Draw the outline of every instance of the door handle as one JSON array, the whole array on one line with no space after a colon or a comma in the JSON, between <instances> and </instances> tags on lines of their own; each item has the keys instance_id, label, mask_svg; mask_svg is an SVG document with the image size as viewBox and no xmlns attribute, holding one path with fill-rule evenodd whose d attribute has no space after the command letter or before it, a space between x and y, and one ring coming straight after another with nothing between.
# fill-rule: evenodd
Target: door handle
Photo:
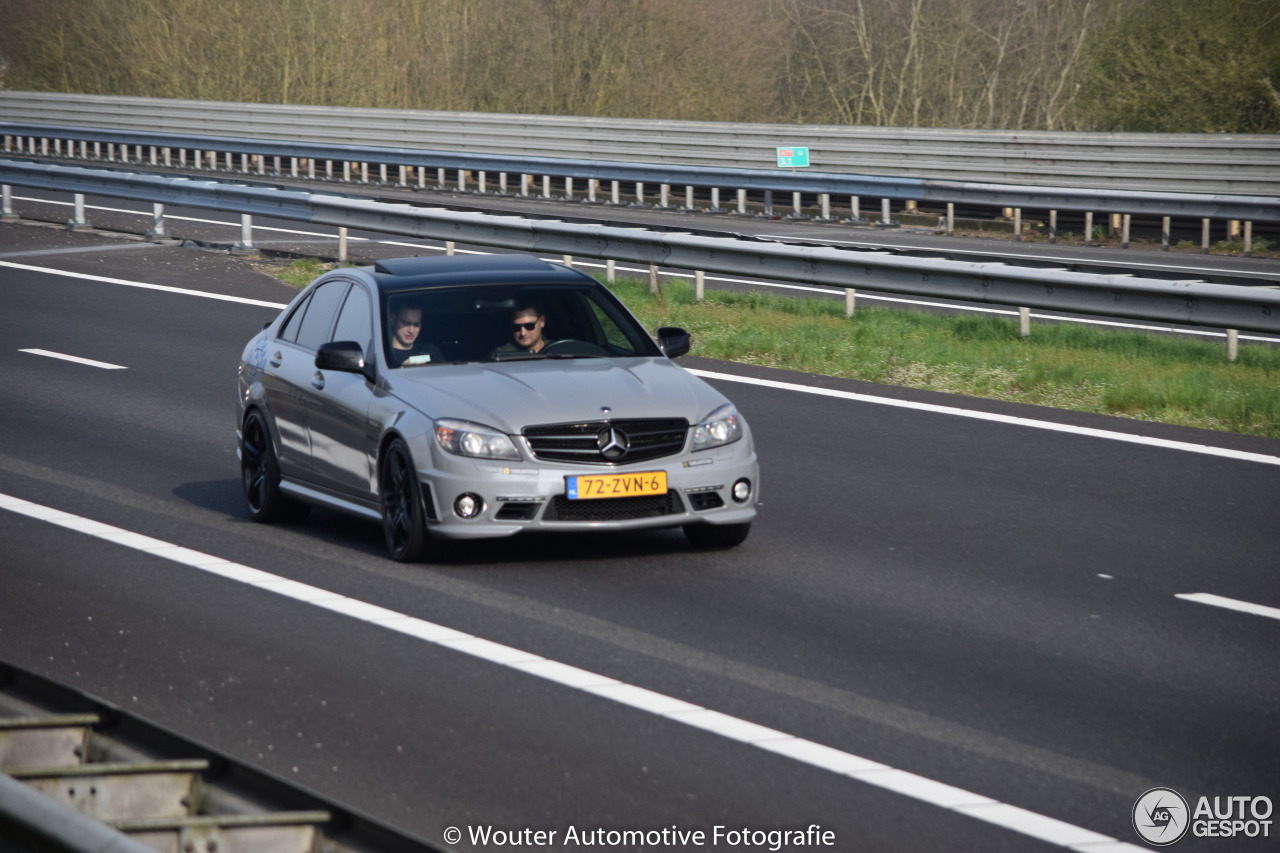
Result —
<instances>
[{"instance_id":1,"label":"door handle","mask_svg":"<svg viewBox=\"0 0 1280 853\"><path fill-rule=\"evenodd\" d=\"M279 368L282 360L282 353L279 351L273 353L270 360L270 365L275 368Z\"/></svg>"},{"instance_id":2,"label":"door handle","mask_svg":"<svg viewBox=\"0 0 1280 853\"><path fill-rule=\"evenodd\" d=\"M318 390L323 390L325 383L325 379L323 373L317 371L313 376L311 383L314 388Z\"/></svg>"}]
</instances>

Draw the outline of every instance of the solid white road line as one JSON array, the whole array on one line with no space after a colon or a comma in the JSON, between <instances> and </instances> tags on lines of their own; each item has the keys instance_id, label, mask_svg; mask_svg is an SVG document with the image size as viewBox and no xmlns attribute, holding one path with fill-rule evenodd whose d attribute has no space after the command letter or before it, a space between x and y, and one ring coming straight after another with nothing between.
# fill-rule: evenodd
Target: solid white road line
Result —
<instances>
[{"instance_id":1,"label":"solid white road line","mask_svg":"<svg viewBox=\"0 0 1280 853\"><path fill-rule=\"evenodd\" d=\"M108 541L306 604L315 606L577 690L712 733L738 743L759 748L817 768L845 776L1065 848L1080 851L1138 851L1144 849L1074 825L933 780L596 673L273 574L8 495L0 494L0 508Z\"/></svg>"},{"instance_id":2,"label":"solid white road line","mask_svg":"<svg viewBox=\"0 0 1280 853\"><path fill-rule=\"evenodd\" d=\"M164 292L278 309L286 308L286 304L175 287L127 280L41 267L5 261L0 261L0 267L5 267L72 278L76 279Z\"/></svg>"},{"instance_id":3,"label":"solid white road line","mask_svg":"<svg viewBox=\"0 0 1280 853\"><path fill-rule=\"evenodd\" d=\"M57 359L108 370L123 370L128 368L124 366L40 349L19 349L22 352Z\"/></svg>"},{"instance_id":4,"label":"solid white road line","mask_svg":"<svg viewBox=\"0 0 1280 853\"><path fill-rule=\"evenodd\" d=\"M813 387L792 383L754 378L689 368L690 373L707 378L749 384L776 389L962 417L1144 445L1166 449L1197 453L1244 461L1280 465L1280 457L1104 430L944 406ZM127 286L280 309L286 308L285 304L125 280L0 261L0 267L9 267L103 283Z\"/></svg>"},{"instance_id":5,"label":"solid white road line","mask_svg":"<svg viewBox=\"0 0 1280 853\"><path fill-rule=\"evenodd\" d=\"M709 379L733 382L875 404L1046 430L1166 449L1214 456L1242 461L1280 465L1280 457L1192 443L1012 416L843 391L695 369L685 368L691 373Z\"/></svg>"},{"instance_id":6,"label":"solid white road line","mask_svg":"<svg viewBox=\"0 0 1280 853\"><path fill-rule=\"evenodd\" d=\"M1270 618L1280 620L1280 609L1207 593L1193 593L1189 594L1176 594L1176 598L1188 601Z\"/></svg>"}]
</instances>

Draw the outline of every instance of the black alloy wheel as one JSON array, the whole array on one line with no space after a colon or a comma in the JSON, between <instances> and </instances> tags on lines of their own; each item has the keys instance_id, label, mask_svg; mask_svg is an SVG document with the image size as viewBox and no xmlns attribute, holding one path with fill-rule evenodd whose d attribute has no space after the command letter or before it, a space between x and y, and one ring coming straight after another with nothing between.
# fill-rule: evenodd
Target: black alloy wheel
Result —
<instances>
[{"instance_id":1,"label":"black alloy wheel","mask_svg":"<svg viewBox=\"0 0 1280 853\"><path fill-rule=\"evenodd\" d=\"M408 447L401 439L395 438L388 446L383 456L380 480L380 494L384 535L391 558L401 562L418 562L425 558L428 548L428 535L426 531L420 484Z\"/></svg>"},{"instance_id":2,"label":"black alloy wheel","mask_svg":"<svg viewBox=\"0 0 1280 853\"><path fill-rule=\"evenodd\" d=\"M249 511L255 521L266 523L281 521L302 521L307 515L311 507L290 500L279 490L280 476L278 464L264 417L255 409L246 417L241 434L241 470L243 491Z\"/></svg>"}]
</instances>

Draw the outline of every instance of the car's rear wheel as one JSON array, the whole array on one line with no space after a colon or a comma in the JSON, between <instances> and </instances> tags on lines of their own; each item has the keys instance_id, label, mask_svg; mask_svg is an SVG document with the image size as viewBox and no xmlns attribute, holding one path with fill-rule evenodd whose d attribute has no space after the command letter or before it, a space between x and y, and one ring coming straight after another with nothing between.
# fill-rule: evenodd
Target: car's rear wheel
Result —
<instances>
[{"instance_id":1,"label":"car's rear wheel","mask_svg":"<svg viewBox=\"0 0 1280 853\"><path fill-rule=\"evenodd\" d=\"M701 548L727 548L739 545L746 539L750 531L751 522L734 524L716 525L705 523L693 523L684 525L682 529L687 539L693 546Z\"/></svg>"},{"instance_id":2,"label":"car's rear wheel","mask_svg":"<svg viewBox=\"0 0 1280 853\"><path fill-rule=\"evenodd\" d=\"M279 467L265 419L259 411L253 409L246 418L241 433L241 452L242 486L247 506L254 520L265 523L280 521L302 521L310 511L309 505L293 502L281 492Z\"/></svg>"},{"instance_id":3,"label":"car's rear wheel","mask_svg":"<svg viewBox=\"0 0 1280 853\"><path fill-rule=\"evenodd\" d=\"M380 480L380 493L384 536L389 553L393 559L403 562L414 562L423 560L427 553L429 541L425 523L420 484L408 447L400 438L392 440L383 455Z\"/></svg>"}]
</instances>

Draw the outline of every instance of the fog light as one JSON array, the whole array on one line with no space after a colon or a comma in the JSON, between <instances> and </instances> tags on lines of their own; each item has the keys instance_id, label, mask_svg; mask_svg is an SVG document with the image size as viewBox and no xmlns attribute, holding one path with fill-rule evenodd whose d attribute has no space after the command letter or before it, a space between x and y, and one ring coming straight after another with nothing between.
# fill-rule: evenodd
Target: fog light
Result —
<instances>
[{"instance_id":1,"label":"fog light","mask_svg":"<svg viewBox=\"0 0 1280 853\"><path fill-rule=\"evenodd\" d=\"M455 514L464 519L468 519L475 518L483 512L484 506L483 500L479 496L467 493L460 496L455 500L454 507Z\"/></svg>"},{"instance_id":2,"label":"fog light","mask_svg":"<svg viewBox=\"0 0 1280 853\"><path fill-rule=\"evenodd\" d=\"M747 502L751 495L751 485L750 481L744 478L734 483L732 490L732 496L735 501L739 503Z\"/></svg>"}]
</instances>

